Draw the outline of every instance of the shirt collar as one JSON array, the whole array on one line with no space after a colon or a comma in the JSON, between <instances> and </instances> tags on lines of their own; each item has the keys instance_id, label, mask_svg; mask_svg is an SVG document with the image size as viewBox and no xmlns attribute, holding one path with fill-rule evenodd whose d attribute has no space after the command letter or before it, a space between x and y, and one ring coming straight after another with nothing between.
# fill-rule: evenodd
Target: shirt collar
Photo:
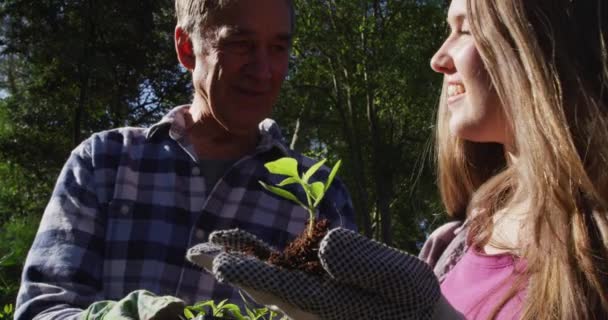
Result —
<instances>
[{"instance_id":1,"label":"shirt collar","mask_svg":"<svg viewBox=\"0 0 608 320\"><path fill-rule=\"evenodd\" d=\"M182 140L186 133L186 127L185 114L189 109L190 105L183 105L174 108L165 115L160 121L148 128L146 135L146 139L151 139L162 132L161 128L169 128L168 132L171 139L178 141ZM285 155L289 155L289 150L284 143L284 138L278 125L273 119L266 118L258 126L261 137L256 148L256 152L264 152L276 147L279 151Z\"/></svg>"}]
</instances>

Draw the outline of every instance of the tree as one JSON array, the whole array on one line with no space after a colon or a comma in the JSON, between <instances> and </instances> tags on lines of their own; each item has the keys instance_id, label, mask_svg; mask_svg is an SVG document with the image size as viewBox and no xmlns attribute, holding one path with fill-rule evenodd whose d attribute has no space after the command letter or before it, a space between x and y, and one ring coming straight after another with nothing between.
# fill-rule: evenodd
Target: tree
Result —
<instances>
[{"instance_id":1,"label":"tree","mask_svg":"<svg viewBox=\"0 0 608 320\"><path fill-rule=\"evenodd\" d=\"M295 0L298 21L291 60L291 69L274 116L282 125L294 148L316 157L327 157L331 164L342 158L344 164L340 174L351 192L361 229L365 234L414 252L441 208L431 164L433 121L441 79L428 69L428 61L445 33L443 1L405 0L325 0L313 1ZM1 301L13 302L24 250L6 250L26 247L47 202L60 169L72 149L93 132L126 125L149 125L171 107L191 100L190 76L177 64L172 39L174 25L173 0L120 1L116 0L3 0L0 4L0 231L1 237L0 259L11 266L0 265L0 278L14 281L6 285L0 284Z\"/></svg>"},{"instance_id":2,"label":"tree","mask_svg":"<svg viewBox=\"0 0 608 320\"><path fill-rule=\"evenodd\" d=\"M189 100L190 81L176 61L172 40L172 33L174 26L173 1L161 0L123 1L81 0L5 0L0 3L0 97L0 201L0 234L25 220L37 221L43 211L58 173L73 148L93 132L126 125L145 125L155 121L170 108ZM11 273L6 266L0 266L0 276ZM12 261L23 261L23 256L13 256ZM36 224L26 226L35 231ZM0 252L1 258L9 252Z\"/></svg>"},{"instance_id":3,"label":"tree","mask_svg":"<svg viewBox=\"0 0 608 320\"><path fill-rule=\"evenodd\" d=\"M433 74L428 65L431 55L438 47L445 28L443 24L444 8L435 1L337 0L314 1L296 1L298 20L293 53L293 66L281 101L280 116L294 124L287 129L296 134L300 143L292 143L304 149L319 148L345 160L346 167L342 174L352 193L361 228L366 235L375 237L392 244L394 225L416 225L432 212L438 209L435 191L431 192L431 203L416 190L434 190L434 176L428 163L432 141L433 120L440 84L440 77ZM422 236L420 228L406 242L413 243ZM336 128L340 128L340 135L336 135Z\"/></svg>"}]
</instances>

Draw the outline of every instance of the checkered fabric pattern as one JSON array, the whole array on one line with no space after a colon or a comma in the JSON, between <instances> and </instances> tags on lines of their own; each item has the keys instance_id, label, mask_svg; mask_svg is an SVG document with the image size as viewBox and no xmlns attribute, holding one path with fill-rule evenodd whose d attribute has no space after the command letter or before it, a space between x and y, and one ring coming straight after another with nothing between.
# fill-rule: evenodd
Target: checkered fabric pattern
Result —
<instances>
[{"instance_id":1,"label":"checkered fabric pattern","mask_svg":"<svg viewBox=\"0 0 608 320\"><path fill-rule=\"evenodd\" d=\"M85 307L98 300L119 300L136 289L145 289L157 295L172 295L180 298L188 304L207 299L241 301L235 288L218 282L185 259L186 249L206 240L213 230L238 228L250 231L275 247L282 247L302 230L308 217L306 210L264 190L257 181L277 184L282 178L268 173L263 163L287 156L296 158L304 171L315 162L288 149L283 142L278 126L270 119L260 123L260 139L255 152L238 160L211 189L207 188L200 164L185 132L184 114L189 106L181 106L171 111L157 124L149 128L122 128L94 134L73 151L61 173L24 266L22 284L17 300L16 319L31 319L38 315L43 319L76 317ZM354 228L354 220L351 202L343 184L339 180L332 185L319 211L334 224ZM316 178L325 179L330 171L324 167ZM303 192L294 187L291 191L303 198Z\"/></svg>"},{"instance_id":2,"label":"checkered fabric pattern","mask_svg":"<svg viewBox=\"0 0 608 320\"><path fill-rule=\"evenodd\" d=\"M210 270L219 281L272 294L281 300L324 319L431 319L435 304L440 296L439 284L431 269L427 264L413 256L375 241L366 238L355 232L340 228L331 229L320 244L319 256L324 269L329 273L327 277L312 276L299 271L289 271L266 263L250 255L241 254L238 250L252 244L269 250L268 246L254 236L242 230L233 230L219 231L212 234L209 242L191 248L188 253L188 259ZM218 246L230 246L231 251L218 250ZM209 255L214 256L211 269L207 263Z\"/></svg>"}]
</instances>

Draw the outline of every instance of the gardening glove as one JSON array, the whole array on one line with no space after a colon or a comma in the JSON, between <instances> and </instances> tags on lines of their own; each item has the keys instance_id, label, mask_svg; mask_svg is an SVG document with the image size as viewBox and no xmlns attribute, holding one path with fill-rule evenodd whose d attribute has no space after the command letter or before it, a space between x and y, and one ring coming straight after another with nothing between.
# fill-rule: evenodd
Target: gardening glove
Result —
<instances>
[{"instance_id":1,"label":"gardening glove","mask_svg":"<svg viewBox=\"0 0 608 320\"><path fill-rule=\"evenodd\" d=\"M366 238L355 232L340 227L329 231L320 243L319 257L327 276L313 276L300 271L288 270L268 264L251 255L243 253L254 250L263 254L269 252L271 248L253 235L238 229L218 231L211 234L208 243L199 244L188 251L187 259L211 272L221 282L229 283L241 288L249 294L259 303L276 306L286 315L294 319L327 319L331 320L346 319L431 319L435 312L435 306L440 297L438 281L427 264L413 256L375 241Z\"/></svg>"},{"instance_id":2,"label":"gardening glove","mask_svg":"<svg viewBox=\"0 0 608 320\"><path fill-rule=\"evenodd\" d=\"M112 320L175 320L184 315L185 303L180 299L170 296L165 296L159 297L145 290L137 290L130 293L124 298L119 301L102 301L96 302L89 306L82 314L80 319L85 320L99 320L103 319Z\"/></svg>"}]
</instances>

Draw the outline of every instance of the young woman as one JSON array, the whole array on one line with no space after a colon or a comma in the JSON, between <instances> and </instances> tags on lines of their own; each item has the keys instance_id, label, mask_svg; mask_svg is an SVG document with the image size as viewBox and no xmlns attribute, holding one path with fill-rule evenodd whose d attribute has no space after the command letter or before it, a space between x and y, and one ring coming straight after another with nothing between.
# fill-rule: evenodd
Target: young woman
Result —
<instances>
[{"instance_id":1,"label":"young woman","mask_svg":"<svg viewBox=\"0 0 608 320\"><path fill-rule=\"evenodd\" d=\"M608 78L608 4L602 0L512 0L506 1L452 0L447 17L451 32L431 61L432 68L446 77L438 118L437 142L439 185L446 209L452 217L466 221L453 238L461 244L451 243L447 251L436 248L431 255L430 242L422 255L429 261L440 261L434 267L440 278L442 293L451 304L469 318L528 319L608 319ZM430 239L446 239L446 234L454 235L453 228L445 226Z\"/></svg>"},{"instance_id":2,"label":"young woman","mask_svg":"<svg viewBox=\"0 0 608 320\"><path fill-rule=\"evenodd\" d=\"M321 243L319 256L331 279L321 281L278 269L244 256L223 252L213 260L200 258L211 251L205 246L191 250L189 258L212 271L217 278L241 287L264 293L260 301L281 306L297 319L452 319L463 316L468 319L608 319L608 4L603 0L452 0L447 17L451 32L431 61L432 69L445 75L444 88L438 114L437 147L439 186L447 212L455 221L436 229L425 245L419 257L429 265L411 256L340 229L331 230ZM211 235L210 244L229 244L233 250L241 242L259 244L238 230Z\"/></svg>"}]
</instances>

